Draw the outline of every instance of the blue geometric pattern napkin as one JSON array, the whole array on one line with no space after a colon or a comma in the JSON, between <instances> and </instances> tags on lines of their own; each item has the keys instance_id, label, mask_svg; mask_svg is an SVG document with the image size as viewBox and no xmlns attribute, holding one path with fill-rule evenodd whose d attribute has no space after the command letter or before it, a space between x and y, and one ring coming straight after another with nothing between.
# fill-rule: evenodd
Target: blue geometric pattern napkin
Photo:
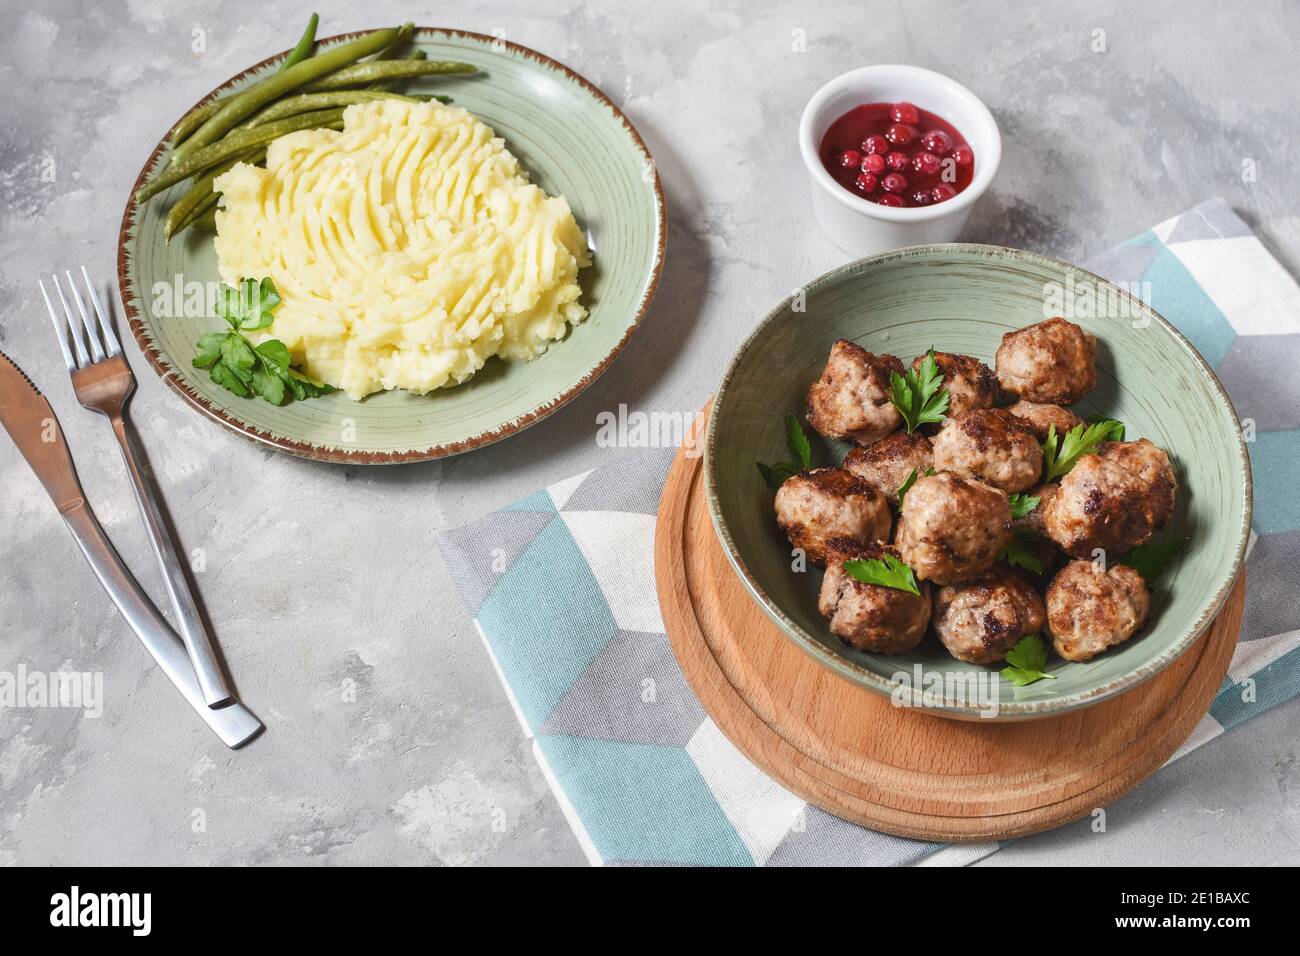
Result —
<instances>
[{"instance_id":1,"label":"blue geometric pattern napkin","mask_svg":"<svg viewBox=\"0 0 1300 956\"><path fill-rule=\"evenodd\" d=\"M901 839L857 827L804 803L751 764L704 713L676 665L659 612L653 574L654 516L673 450L627 451L608 465L557 483L465 527L442 533L440 542L458 590L494 662L537 760L592 864L819 865L968 863L996 850L998 845L950 846ZM1300 465L1300 289L1223 201L1214 198L1093 259L1088 268L1137 292L1183 331L1216 370L1255 437L1249 446L1255 481L1255 512L1248 563L1248 593L1241 640L1223 687L1207 715L1173 760L1237 724L1300 693L1300 611L1294 570L1300 561L1300 499L1290 484Z\"/></svg>"}]
</instances>

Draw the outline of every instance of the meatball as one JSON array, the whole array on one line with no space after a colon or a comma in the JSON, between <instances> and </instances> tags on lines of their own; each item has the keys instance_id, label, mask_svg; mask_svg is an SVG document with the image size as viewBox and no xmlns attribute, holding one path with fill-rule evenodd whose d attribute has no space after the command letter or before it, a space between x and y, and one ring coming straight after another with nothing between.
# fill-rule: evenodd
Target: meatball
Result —
<instances>
[{"instance_id":1,"label":"meatball","mask_svg":"<svg viewBox=\"0 0 1300 956\"><path fill-rule=\"evenodd\" d=\"M822 468L801 472L782 484L775 495L775 510L778 523L794 546L803 550L812 564L825 564L827 539L840 537L865 543L888 539L892 520L887 501L873 487L845 470L837 468Z\"/></svg>"},{"instance_id":2,"label":"meatball","mask_svg":"<svg viewBox=\"0 0 1300 956\"><path fill-rule=\"evenodd\" d=\"M930 440L924 435L917 433L896 432L871 445L854 449L844 458L843 467L875 488L894 506L898 506L898 490L914 469L919 478L933 466L933 452Z\"/></svg>"},{"instance_id":3,"label":"meatball","mask_svg":"<svg viewBox=\"0 0 1300 956\"><path fill-rule=\"evenodd\" d=\"M1004 335L995 360L998 383L1007 392L1032 402L1062 405L1074 403L1096 384L1096 339L1077 325L1062 318L1056 317Z\"/></svg>"},{"instance_id":4,"label":"meatball","mask_svg":"<svg viewBox=\"0 0 1300 956\"><path fill-rule=\"evenodd\" d=\"M940 587L935 594L933 610L935 629L942 643L956 659L977 664L991 664L1005 659L1008 652L1025 635L1040 631L1046 618L1043 599L1022 574L1004 565L998 565L969 583Z\"/></svg>"},{"instance_id":5,"label":"meatball","mask_svg":"<svg viewBox=\"0 0 1300 956\"><path fill-rule=\"evenodd\" d=\"M1097 452L1103 459L1117 463L1145 482L1157 486L1168 493L1170 510L1172 510L1172 501L1176 488L1176 481L1170 459L1165 451L1147 439L1139 439L1132 441L1107 442Z\"/></svg>"},{"instance_id":6,"label":"meatball","mask_svg":"<svg viewBox=\"0 0 1300 956\"><path fill-rule=\"evenodd\" d=\"M928 583L918 582L919 596L903 590L861 582L847 573L842 566L847 560L879 558L886 552L898 556L896 549L889 545L875 544L864 546L852 541L835 538L828 546L828 561L819 596L818 608L830 620L830 631L858 649L882 653L902 653L918 645L924 637L931 614L931 593Z\"/></svg>"},{"instance_id":7,"label":"meatball","mask_svg":"<svg viewBox=\"0 0 1300 956\"><path fill-rule=\"evenodd\" d=\"M943 377L943 387L948 391L949 401L947 415L953 416L972 409L993 407L998 395L998 383L993 371L981 361L971 356L951 353L935 352L937 368ZM912 362L912 368L918 371L926 356L919 356Z\"/></svg>"},{"instance_id":8,"label":"meatball","mask_svg":"<svg viewBox=\"0 0 1300 956\"><path fill-rule=\"evenodd\" d=\"M810 388L807 401L807 421L814 430L829 438L867 444L877 441L897 429L903 420L891 401L890 372L903 373L900 359L890 355L875 355L854 343L841 339L834 344L822 375Z\"/></svg>"},{"instance_id":9,"label":"meatball","mask_svg":"<svg viewBox=\"0 0 1300 956\"><path fill-rule=\"evenodd\" d=\"M1085 661L1131 638L1143 624L1149 609L1150 600L1147 585L1138 572L1122 564L1113 565L1104 571L1098 570L1091 561L1075 559L1056 575L1048 589L1046 601L1048 627L1052 635L1054 648L1061 657L1073 661Z\"/></svg>"},{"instance_id":10,"label":"meatball","mask_svg":"<svg viewBox=\"0 0 1300 956\"><path fill-rule=\"evenodd\" d=\"M1074 557L1089 557L1096 548L1119 556L1150 539L1167 522L1173 511L1176 492L1176 481L1168 455L1145 438L1136 441L1104 443L1096 453L1083 456L1060 482L1059 490L1046 504L1043 520L1047 533L1061 548Z\"/></svg>"},{"instance_id":11,"label":"meatball","mask_svg":"<svg viewBox=\"0 0 1300 956\"><path fill-rule=\"evenodd\" d=\"M907 493L894 540L902 556L919 577L943 585L969 580L988 569L1011 535L1010 503L1004 493L986 484L947 472L919 479Z\"/></svg>"},{"instance_id":12,"label":"meatball","mask_svg":"<svg viewBox=\"0 0 1300 956\"><path fill-rule=\"evenodd\" d=\"M1050 427L1054 425L1058 435L1063 436L1074 427L1082 423L1082 419L1069 410L1059 405L1035 403L1022 399L1009 407L1008 411L1022 420L1039 441L1046 440Z\"/></svg>"},{"instance_id":13,"label":"meatball","mask_svg":"<svg viewBox=\"0 0 1300 956\"><path fill-rule=\"evenodd\" d=\"M982 481L1007 492L1019 492L1031 487L1038 481L1043 465L1043 451L1038 441L1019 419L1004 409L973 409L946 420L933 442L935 468Z\"/></svg>"}]
</instances>

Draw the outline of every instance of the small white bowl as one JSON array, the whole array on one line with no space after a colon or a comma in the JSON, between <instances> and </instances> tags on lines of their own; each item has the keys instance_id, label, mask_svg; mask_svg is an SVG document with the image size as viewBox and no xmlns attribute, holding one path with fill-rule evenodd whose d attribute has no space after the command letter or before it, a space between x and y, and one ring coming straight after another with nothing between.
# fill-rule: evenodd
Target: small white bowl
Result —
<instances>
[{"instance_id":1,"label":"small white bowl","mask_svg":"<svg viewBox=\"0 0 1300 956\"><path fill-rule=\"evenodd\" d=\"M802 115L799 131L800 151L811 181L814 214L821 227L840 248L858 258L905 246L951 242L957 238L973 205L987 189L997 171L1001 156L1001 137L997 123L987 107L970 91L950 78L929 70L905 65L876 65L853 70L828 82L811 98ZM892 103L906 101L943 118L960 132L974 152L975 166L972 182L952 199L926 207L906 208L883 206L851 193L833 179L820 160L820 144L831 124L854 107L869 103Z\"/></svg>"}]
</instances>

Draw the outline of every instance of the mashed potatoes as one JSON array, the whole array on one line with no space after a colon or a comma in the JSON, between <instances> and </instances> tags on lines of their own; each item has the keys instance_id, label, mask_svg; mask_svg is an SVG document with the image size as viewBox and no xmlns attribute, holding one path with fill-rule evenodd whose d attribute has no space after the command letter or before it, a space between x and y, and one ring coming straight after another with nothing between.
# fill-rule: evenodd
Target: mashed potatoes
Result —
<instances>
[{"instance_id":1,"label":"mashed potatoes","mask_svg":"<svg viewBox=\"0 0 1300 956\"><path fill-rule=\"evenodd\" d=\"M218 212L215 245L222 280L231 285L244 278L272 277L283 299L263 337L281 339L310 377L332 384L356 400L378 390L399 388L421 393L467 380L494 354L511 360L535 358L587 314L578 301L577 273L590 262L586 240L563 197L551 197L527 180L518 163L493 131L465 110L443 104L382 100L348 107L343 131L311 130L286 135L270 144L265 170L241 163L216 180L225 208Z\"/></svg>"}]
</instances>

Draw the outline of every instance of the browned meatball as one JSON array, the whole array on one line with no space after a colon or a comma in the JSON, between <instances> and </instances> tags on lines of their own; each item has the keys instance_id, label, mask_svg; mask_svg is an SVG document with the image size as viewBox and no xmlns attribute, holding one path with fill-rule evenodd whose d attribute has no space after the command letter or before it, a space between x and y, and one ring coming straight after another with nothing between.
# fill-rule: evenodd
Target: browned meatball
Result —
<instances>
[{"instance_id":1,"label":"browned meatball","mask_svg":"<svg viewBox=\"0 0 1300 956\"><path fill-rule=\"evenodd\" d=\"M947 419L933 442L935 468L982 481L1007 492L1023 491L1037 483L1042 470L1043 454L1039 442L1019 419L1004 409L974 409Z\"/></svg>"},{"instance_id":2,"label":"browned meatball","mask_svg":"<svg viewBox=\"0 0 1300 956\"><path fill-rule=\"evenodd\" d=\"M898 505L898 489L914 470L919 478L933 466L933 453L930 440L924 435L917 433L896 432L871 445L852 449L844 460L843 467L874 487L893 505Z\"/></svg>"},{"instance_id":3,"label":"browned meatball","mask_svg":"<svg viewBox=\"0 0 1300 956\"><path fill-rule=\"evenodd\" d=\"M1077 325L1062 318L1056 317L1004 335L996 356L996 368L999 384L1007 392L1035 403L1071 404L1088 392L1096 383L1095 355L1096 339Z\"/></svg>"},{"instance_id":4,"label":"browned meatball","mask_svg":"<svg viewBox=\"0 0 1300 956\"><path fill-rule=\"evenodd\" d=\"M1047 533L1061 548L1074 557L1089 557L1096 548L1117 557L1145 542L1166 523L1173 511L1176 492L1176 481L1167 453L1145 439L1130 442L1104 443L1096 453L1082 457L1061 481L1059 491L1047 504L1042 517Z\"/></svg>"},{"instance_id":5,"label":"browned meatball","mask_svg":"<svg viewBox=\"0 0 1300 956\"><path fill-rule=\"evenodd\" d=\"M819 595L819 611L830 620L830 631L857 648L878 653L902 653L918 645L925 635L931 612L931 593L928 583L918 582L919 596L903 590L861 582L849 575L843 568L844 561L881 557L886 551L897 557L897 550L891 546L878 544L863 546L851 541L835 540L830 543L827 568Z\"/></svg>"},{"instance_id":6,"label":"browned meatball","mask_svg":"<svg viewBox=\"0 0 1300 956\"><path fill-rule=\"evenodd\" d=\"M947 390L949 398L947 413L950 417L971 409L994 407L998 392L998 383L993 371L978 359L967 355L939 352L935 352L937 368L943 377L943 388ZM912 368L918 371L926 356L919 356L912 361Z\"/></svg>"},{"instance_id":7,"label":"browned meatball","mask_svg":"<svg viewBox=\"0 0 1300 956\"><path fill-rule=\"evenodd\" d=\"M841 537L866 543L888 539L892 520L887 501L873 487L845 470L837 468L823 468L805 471L788 479L778 490L775 497L775 510L778 523L794 546L803 550L811 563L825 564L827 539Z\"/></svg>"},{"instance_id":8,"label":"browned meatball","mask_svg":"<svg viewBox=\"0 0 1300 956\"><path fill-rule=\"evenodd\" d=\"M1131 638L1143 624L1149 609L1149 591L1139 572L1121 564L1113 565L1104 571L1098 570L1090 560L1073 560L1059 572L1048 589L1046 603L1048 626L1052 635L1054 648L1061 657L1073 661L1085 661Z\"/></svg>"},{"instance_id":9,"label":"browned meatball","mask_svg":"<svg viewBox=\"0 0 1300 956\"><path fill-rule=\"evenodd\" d=\"M1081 419L1068 409L1058 405L1031 402L1022 399L1009 407L1008 411L1022 420L1040 442L1048 437L1050 427L1054 425L1058 435L1063 436L1071 429L1082 423Z\"/></svg>"},{"instance_id":10,"label":"browned meatball","mask_svg":"<svg viewBox=\"0 0 1300 956\"><path fill-rule=\"evenodd\" d=\"M829 438L867 444L877 441L897 429L903 420L891 401L890 372L903 373L902 361L891 355L875 355L857 344L841 339L834 344L822 375L810 388L807 401L807 421L814 430Z\"/></svg>"},{"instance_id":11,"label":"browned meatball","mask_svg":"<svg viewBox=\"0 0 1300 956\"><path fill-rule=\"evenodd\" d=\"M988 485L947 472L918 479L906 496L894 540L904 559L919 577L940 584L958 583L975 577L990 567L1011 535L1010 509L1007 495Z\"/></svg>"},{"instance_id":12,"label":"browned meatball","mask_svg":"<svg viewBox=\"0 0 1300 956\"><path fill-rule=\"evenodd\" d=\"M1157 485L1168 494L1170 510L1176 487L1176 481L1168 454L1158 446L1145 438L1132 441L1108 442L1099 447L1098 453L1103 459L1117 463L1146 482Z\"/></svg>"},{"instance_id":13,"label":"browned meatball","mask_svg":"<svg viewBox=\"0 0 1300 956\"><path fill-rule=\"evenodd\" d=\"M1005 659L1008 652L1025 635L1039 631L1044 625L1045 611L1043 600L1024 575L1004 565L995 565L993 569L965 584L944 586L936 592L933 610L935 629L942 643L956 659L978 664L991 664Z\"/></svg>"}]
</instances>

